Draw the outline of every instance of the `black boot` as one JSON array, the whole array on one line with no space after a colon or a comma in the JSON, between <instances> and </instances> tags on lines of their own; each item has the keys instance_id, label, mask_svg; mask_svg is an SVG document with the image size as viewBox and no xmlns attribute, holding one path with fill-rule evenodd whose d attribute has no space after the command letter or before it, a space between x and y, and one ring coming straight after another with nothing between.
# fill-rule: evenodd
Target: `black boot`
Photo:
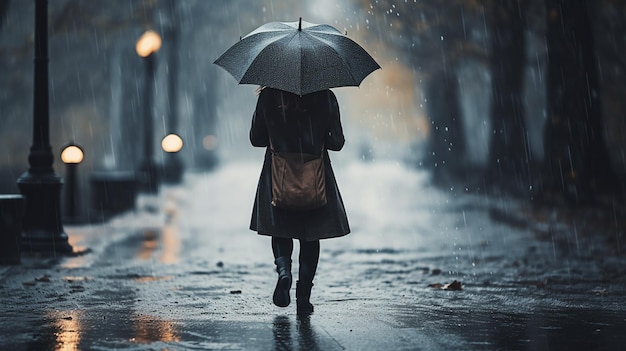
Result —
<instances>
[{"instance_id":1,"label":"black boot","mask_svg":"<svg viewBox=\"0 0 626 351\"><path fill-rule=\"evenodd\" d=\"M313 283L307 283L299 281L296 284L297 311L297 314L304 315L313 313L314 308L310 301L311 290L313 286Z\"/></svg>"},{"instance_id":2,"label":"black boot","mask_svg":"<svg viewBox=\"0 0 626 351\"><path fill-rule=\"evenodd\" d=\"M284 256L275 259L276 269L278 276L278 280L274 292L273 296L273 300L274 304L280 307L287 307L290 303L290 290L292 282L291 265L291 258Z\"/></svg>"}]
</instances>

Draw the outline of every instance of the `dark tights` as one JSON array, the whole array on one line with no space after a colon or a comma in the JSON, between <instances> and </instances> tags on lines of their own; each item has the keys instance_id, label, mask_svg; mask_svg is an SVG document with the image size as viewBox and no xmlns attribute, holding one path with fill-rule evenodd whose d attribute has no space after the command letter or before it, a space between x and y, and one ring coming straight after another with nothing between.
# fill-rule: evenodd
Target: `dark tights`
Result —
<instances>
[{"instance_id":1,"label":"dark tights","mask_svg":"<svg viewBox=\"0 0 626 351\"><path fill-rule=\"evenodd\" d=\"M313 241L308 241L300 240L299 269L299 281L308 283L312 283L313 279L315 275L318 263L320 251L320 245L319 240ZM284 256L291 258L293 250L293 240L289 238L282 238L272 237L272 248L275 259L276 258Z\"/></svg>"}]
</instances>

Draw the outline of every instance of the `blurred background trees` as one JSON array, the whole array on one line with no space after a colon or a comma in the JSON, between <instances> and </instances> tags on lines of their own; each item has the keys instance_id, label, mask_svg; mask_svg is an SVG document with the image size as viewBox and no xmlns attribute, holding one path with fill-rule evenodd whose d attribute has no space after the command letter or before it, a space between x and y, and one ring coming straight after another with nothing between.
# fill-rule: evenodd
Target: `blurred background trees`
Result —
<instances>
[{"instance_id":1,"label":"blurred background trees","mask_svg":"<svg viewBox=\"0 0 626 351\"><path fill-rule=\"evenodd\" d=\"M619 198L623 193L625 165L623 157L624 140L616 135L624 130L623 87L624 61L617 52L624 49L623 19L626 14L625 5L619 1L555 0L464 0L440 2L418 1L361 1L363 7L369 5L373 16L383 15L390 40L384 42L404 49L406 64L416 67L420 77L426 81L422 86L426 97L431 130L423 164L433 170L434 179L444 185L457 184L541 200L572 204ZM490 108L478 119L459 106L459 97L468 93L459 74L469 66L487 74L490 91L486 94ZM468 156L468 146L481 138L489 140L485 159ZM468 125L481 122L488 126L484 134L471 133Z\"/></svg>"},{"instance_id":2,"label":"blurred background trees","mask_svg":"<svg viewBox=\"0 0 626 351\"><path fill-rule=\"evenodd\" d=\"M435 183L448 189L509 194L527 199L570 204L610 201L622 194L626 179L624 98L626 63L626 4L617 0L464 0L435 1L411 0L322 0L306 4L287 1L199 1L140 0L104 2L61 0L50 2L51 133L54 148L73 140L86 148L85 168L94 171L105 169L133 170L141 152L141 61L133 52L134 43L147 27L159 31L165 38L159 55L155 91L156 142L167 132L169 114L177 114L176 127L185 141L184 161L191 169L211 169L221 158L250 153L246 137L254 101L254 87L239 87L211 62L236 40L267 21L305 20L332 24L366 47L384 68L367 79L357 93L338 89L348 136L348 150L353 146L353 158L378 159L394 157L432 172ZM0 142L5 153L0 160L1 192L15 192L15 180L26 168L32 106L32 2L0 0ZM178 92L169 96L170 86Z\"/></svg>"}]
</instances>

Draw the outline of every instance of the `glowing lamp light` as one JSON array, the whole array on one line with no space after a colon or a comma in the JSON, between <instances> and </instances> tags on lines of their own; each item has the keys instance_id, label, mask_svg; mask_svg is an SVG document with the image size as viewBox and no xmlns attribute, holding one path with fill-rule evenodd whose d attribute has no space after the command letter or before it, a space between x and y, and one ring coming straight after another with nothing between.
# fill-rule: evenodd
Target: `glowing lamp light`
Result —
<instances>
[{"instance_id":1,"label":"glowing lamp light","mask_svg":"<svg viewBox=\"0 0 626 351\"><path fill-rule=\"evenodd\" d=\"M215 149L217 145L217 137L214 135L208 135L203 138L202 143L204 149L210 151Z\"/></svg>"},{"instance_id":2,"label":"glowing lamp light","mask_svg":"<svg viewBox=\"0 0 626 351\"><path fill-rule=\"evenodd\" d=\"M62 162L66 164L78 164L82 162L84 155L83 150L79 146L73 145L68 145L62 150L61 157Z\"/></svg>"},{"instance_id":3,"label":"glowing lamp light","mask_svg":"<svg viewBox=\"0 0 626 351\"><path fill-rule=\"evenodd\" d=\"M183 145L183 141L181 137L175 134L169 134L162 139L161 146L164 151L170 153L174 153L178 152L182 149Z\"/></svg>"},{"instance_id":4,"label":"glowing lamp light","mask_svg":"<svg viewBox=\"0 0 626 351\"><path fill-rule=\"evenodd\" d=\"M139 39L136 44L136 51L138 55L142 57L146 57L159 50L162 44L162 40L159 34L152 30L148 30Z\"/></svg>"}]
</instances>

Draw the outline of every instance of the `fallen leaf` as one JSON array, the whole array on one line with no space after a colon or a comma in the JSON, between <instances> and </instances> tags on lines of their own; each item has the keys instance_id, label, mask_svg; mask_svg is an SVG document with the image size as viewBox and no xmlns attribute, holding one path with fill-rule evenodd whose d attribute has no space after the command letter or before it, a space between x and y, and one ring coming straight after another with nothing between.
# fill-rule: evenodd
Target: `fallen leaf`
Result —
<instances>
[{"instance_id":1,"label":"fallen leaf","mask_svg":"<svg viewBox=\"0 0 626 351\"><path fill-rule=\"evenodd\" d=\"M463 290L463 288L462 283L456 280L455 279L452 283L448 284L446 284L443 288L443 290L451 290L456 291Z\"/></svg>"},{"instance_id":2,"label":"fallen leaf","mask_svg":"<svg viewBox=\"0 0 626 351\"><path fill-rule=\"evenodd\" d=\"M447 284L436 283L430 284L427 286L435 289L448 290L456 291L463 290L463 286L461 282L455 280L451 283Z\"/></svg>"},{"instance_id":3,"label":"fallen leaf","mask_svg":"<svg viewBox=\"0 0 626 351\"><path fill-rule=\"evenodd\" d=\"M35 278L35 281L40 282L49 282L51 281L49 276L47 275L45 275L39 278Z\"/></svg>"}]
</instances>

